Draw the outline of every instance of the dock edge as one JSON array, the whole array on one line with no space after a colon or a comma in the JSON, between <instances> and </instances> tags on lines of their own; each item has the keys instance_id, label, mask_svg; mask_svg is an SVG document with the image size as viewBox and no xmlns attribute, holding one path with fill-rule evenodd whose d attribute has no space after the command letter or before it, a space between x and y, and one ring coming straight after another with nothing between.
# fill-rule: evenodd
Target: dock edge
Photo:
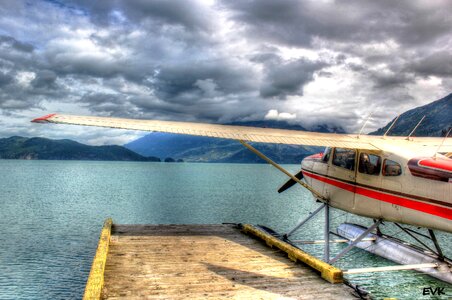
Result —
<instances>
[{"instance_id":1,"label":"dock edge","mask_svg":"<svg viewBox=\"0 0 452 300\"><path fill-rule=\"evenodd\" d=\"M320 272L322 278L331 283L343 283L343 271L313 256L290 244L283 241L252 225L248 224L242 224L242 228L241 228L244 233L250 234L261 239L266 242L268 246L272 247L274 246L283 251L287 253L289 258L293 261L299 261Z\"/></svg>"},{"instance_id":2,"label":"dock edge","mask_svg":"<svg viewBox=\"0 0 452 300\"><path fill-rule=\"evenodd\" d=\"M111 231L113 222L111 218L108 218L104 223L99 240L98 245L92 264L88 279L86 285L84 293L83 300L88 300L101 299L102 290L104 282L104 275L107 256L108 253L111 235Z\"/></svg>"}]
</instances>

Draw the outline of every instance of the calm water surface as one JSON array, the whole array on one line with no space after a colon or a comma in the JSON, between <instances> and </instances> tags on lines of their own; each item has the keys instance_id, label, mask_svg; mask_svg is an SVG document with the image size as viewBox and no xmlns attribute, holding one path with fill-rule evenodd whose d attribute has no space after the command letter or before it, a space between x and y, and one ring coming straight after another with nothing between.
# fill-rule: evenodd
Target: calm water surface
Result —
<instances>
[{"instance_id":1,"label":"calm water surface","mask_svg":"<svg viewBox=\"0 0 452 300\"><path fill-rule=\"evenodd\" d=\"M203 223L242 222L267 225L279 231L285 231L317 207L311 196L299 187L295 187L280 195L275 191L287 178L269 165L223 164L183 164L115 162L57 161L28 161L0 160L0 299L79 299L82 295L103 222L108 217L112 217L115 223L130 224L145 223L154 224L175 223L184 224ZM451 297L452 286L413 271L366 274L349 277L351 281L364 287L377 298L394 297L401 299L431 299L422 295L423 287L445 287L448 294L444 299ZM340 261L339 266L346 268L394 264L358 249ZM323 218L319 216L306 225L298 237L306 239L321 239ZM336 226L345 221L354 221L369 226L369 221L333 209L331 225ZM447 253L451 256L452 244L450 235L440 233L439 237ZM306 246L306 250L320 257L322 253L322 246ZM384 231L402 235L390 225L385 225ZM345 245L333 245L333 252L339 252ZM289 171L296 172L299 165L287 165Z\"/></svg>"}]
</instances>

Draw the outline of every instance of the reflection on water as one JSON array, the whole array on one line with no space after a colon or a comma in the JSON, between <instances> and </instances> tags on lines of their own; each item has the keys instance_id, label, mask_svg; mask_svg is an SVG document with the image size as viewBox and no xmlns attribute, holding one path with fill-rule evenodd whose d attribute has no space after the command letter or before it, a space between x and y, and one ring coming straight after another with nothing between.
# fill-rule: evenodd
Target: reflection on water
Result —
<instances>
[{"instance_id":1,"label":"reflection on water","mask_svg":"<svg viewBox=\"0 0 452 300\"><path fill-rule=\"evenodd\" d=\"M297 186L282 194L276 192L279 186L286 181L286 177L268 165L220 164L183 164L115 162L47 161L24 161L0 160L0 299L37 299L81 298L103 220L111 216L116 223L182 224L236 222L263 224L282 232L288 229L318 206L310 195ZM451 286L414 271L400 271L398 272L354 275L351 280L366 288L379 298L391 296L401 299L421 299L423 287L446 287L450 296ZM337 264L345 268L382 265L391 265L389 262L358 249ZM321 239L323 218L319 217L311 220L295 238L312 239ZM371 221L333 210L332 217L332 226L336 226L345 221L359 222L368 226ZM452 242L450 236L443 234L438 236L448 252L452 252ZM305 245L305 249L321 257L323 247L316 245ZM333 253L341 250L345 245L333 244ZM296 165L285 166L294 173L300 168ZM384 229L397 234L397 230L387 224Z\"/></svg>"}]
</instances>

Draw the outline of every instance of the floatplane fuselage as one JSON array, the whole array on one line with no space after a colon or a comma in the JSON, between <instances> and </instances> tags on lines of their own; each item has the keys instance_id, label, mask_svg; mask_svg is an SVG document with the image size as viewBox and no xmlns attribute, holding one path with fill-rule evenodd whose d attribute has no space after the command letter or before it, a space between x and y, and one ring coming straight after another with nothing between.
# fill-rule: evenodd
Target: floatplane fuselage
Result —
<instances>
[{"instance_id":1,"label":"floatplane fuselage","mask_svg":"<svg viewBox=\"0 0 452 300\"><path fill-rule=\"evenodd\" d=\"M327 147L324 152L307 157L302 162L302 172L307 183L327 199L330 206L361 216L445 231L452 232L452 159L442 155L433 157L419 151L407 151L405 156L401 150L397 154L388 152Z\"/></svg>"}]
</instances>

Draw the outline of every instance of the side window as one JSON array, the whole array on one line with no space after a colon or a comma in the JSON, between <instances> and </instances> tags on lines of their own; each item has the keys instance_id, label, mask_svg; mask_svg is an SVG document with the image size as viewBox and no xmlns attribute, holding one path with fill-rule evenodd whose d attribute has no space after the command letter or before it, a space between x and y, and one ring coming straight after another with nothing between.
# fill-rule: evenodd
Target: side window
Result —
<instances>
[{"instance_id":1,"label":"side window","mask_svg":"<svg viewBox=\"0 0 452 300\"><path fill-rule=\"evenodd\" d=\"M339 148L336 148L334 152L333 159L333 165L335 165L353 171L354 169L355 162L356 150Z\"/></svg>"},{"instance_id":2,"label":"side window","mask_svg":"<svg viewBox=\"0 0 452 300\"><path fill-rule=\"evenodd\" d=\"M391 160L385 159L383 165L383 170L382 172L384 176L398 176L402 174L401 164L400 166L400 164L396 162Z\"/></svg>"},{"instance_id":3,"label":"side window","mask_svg":"<svg viewBox=\"0 0 452 300\"><path fill-rule=\"evenodd\" d=\"M365 153L360 153L358 171L361 173L372 175L379 175L381 166L381 159L379 156L371 154Z\"/></svg>"},{"instance_id":4,"label":"side window","mask_svg":"<svg viewBox=\"0 0 452 300\"><path fill-rule=\"evenodd\" d=\"M326 147L323 154L322 161L323 162L327 163L328 162L331 155L332 149L333 148L327 147Z\"/></svg>"}]
</instances>

